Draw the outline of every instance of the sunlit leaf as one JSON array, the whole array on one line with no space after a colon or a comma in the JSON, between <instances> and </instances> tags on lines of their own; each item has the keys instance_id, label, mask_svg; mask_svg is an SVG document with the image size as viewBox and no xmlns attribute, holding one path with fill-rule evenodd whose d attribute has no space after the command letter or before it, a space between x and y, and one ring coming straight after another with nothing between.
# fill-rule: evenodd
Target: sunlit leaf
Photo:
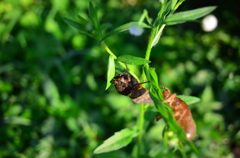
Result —
<instances>
[{"instance_id":1,"label":"sunlit leaf","mask_svg":"<svg viewBox=\"0 0 240 158\"><path fill-rule=\"evenodd\" d=\"M121 55L123 56L119 56L117 59L117 61L118 61L131 65L141 65L145 64L150 63L150 61L143 58L133 56L129 55Z\"/></svg>"},{"instance_id":2,"label":"sunlit leaf","mask_svg":"<svg viewBox=\"0 0 240 158\"><path fill-rule=\"evenodd\" d=\"M212 7L206 7L192 10L186 11L181 12L173 14L168 16L164 22L168 25L170 25L182 23L188 21L194 20L204 16L208 14L217 8L214 6L210 6Z\"/></svg>"},{"instance_id":3,"label":"sunlit leaf","mask_svg":"<svg viewBox=\"0 0 240 158\"><path fill-rule=\"evenodd\" d=\"M110 87L111 83L110 82L113 78L115 74L115 66L114 57L110 55L109 54L108 66L107 77L107 81L106 88L104 89L108 89Z\"/></svg>"},{"instance_id":4,"label":"sunlit leaf","mask_svg":"<svg viewBox=\"0 0 240 158\"><path fill-rule=\"evenodd\" d=\"M94 152L96 154L117 150L127 145L131 142L133 137L137 135L137 131L129 129L124 129L120 131L115 133L115 134L106 140L105 139L104 143L95 149Z\"/></svg>"},{"instance_id":5,"label":"sunlit leaf","mask_svg":"<svg viewBox=\"0 0 240 158\"><path fill-rule=\"evenodd\" d=\"M178 0L171 0L171 9L173 10Z\"/></svg>"}]
</instances>

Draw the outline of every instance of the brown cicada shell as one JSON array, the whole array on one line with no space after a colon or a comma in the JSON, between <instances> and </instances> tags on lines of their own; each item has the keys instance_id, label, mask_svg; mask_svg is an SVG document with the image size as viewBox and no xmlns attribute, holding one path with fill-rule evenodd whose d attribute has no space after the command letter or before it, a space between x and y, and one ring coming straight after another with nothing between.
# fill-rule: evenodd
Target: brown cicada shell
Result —
<instances>
[{"instance_id":1,"label":"brown cicada shell","mask_svg":"<svg viewBox=\"0 0 240 158\"><path fill-rule=\"evenodd\" d=\"M163 95L165 100L164 99L163 103L168 103L172 109L174 113L174 116L179 125L180 125L185 132L188 139L191 140L193 139L196 132L196 126L194 120L193 120L191 111L189 107L184 101L179 98L177 98L175 93L173 94L171 94L169 89L165 87L160 87L163 89L165 89L165 91L163 91Z\"/></svg>"}]
</instances>

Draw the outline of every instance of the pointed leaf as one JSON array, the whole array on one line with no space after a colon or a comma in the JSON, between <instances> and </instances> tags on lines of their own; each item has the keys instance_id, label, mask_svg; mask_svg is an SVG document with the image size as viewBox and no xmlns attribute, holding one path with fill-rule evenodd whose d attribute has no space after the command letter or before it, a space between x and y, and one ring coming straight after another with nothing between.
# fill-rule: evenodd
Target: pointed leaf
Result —
<instances>
[{"instance_id":1,"label":"pointed leaf","mask_svg":"<svg viewBox=\"0 0 240 158\"><path fill-rule=\"evenodd\" d=\"M168 1L165 5L164 10L162 15L165 19L165 16L169 14L172 8L171 9L172 5L172 1Z\"/></svg>"},{"instance_id":2,"label":"pointed leaf","mask_svg":"<svg viewBox=\"0 0 240 158\"><path fill-rule=\"evenodd\" d=\"M88 20L87 20L80 15L78 15L78 18L81 23L81 24L86 25L88 22Z\"/></svg>"},{"instance_id":3,"label":"pointed leaf","mask_svg":"<svg viewBox=\"0 0 240 158\"><path fill-rule=\"evenodd\" d=\"M137 134L137 132L135 130L127 129L128 128L124 129L119 132L117 132L112 136L106 140L105 139L104 143L95 149L94 152L96 154L117 150L129 144L132 140L132 138L136 136Z\"/></svg>"},{"instance_id":4,"label":"pointed leaf","mask_svg":"<svg viewBox=\"0 0 240 158\"><path fill-rule=\"evenodd\" d=\"M113 35L117 34L121 32L127 31L128 30L130 26L134 26L135 25L145 28L151 28L150 26L144 23L135 22L131 22L120 26L109 32L100 40L102 41L107 38Z\"/></svg>"},{"instance_id":5,"label":"pointed leaf","mask_svg":"<svg viewBox=\"0 0 240 158\"><path fill-rule=\"evenodd\" d=\"M92 3L90 1L89 6L89 17L96 31L99 31L99 23L97 15L97 12Z\"/></svg>"},{"instance_id":6,"label":"pointed leaf","mask_svg":"<svg viewBox=\"0 0 240 158\"><path fill-rule=\"evenodd\" d=\"M101 23L100 30L102 31L107 29L112 25L109 23L103 23L102 25Z\"/></svg>"},{"instance_id":7,"label":"pointed leaf","mask_svg":"<svg viewBox=\"0 0 240 158\"><path fill-rule=\"evenodd\" d=\"M171 3L171 9L173 10L178 0L172 0Z\"/></svg>"},{"instance_id":8,"label":"pointed leaf","mask_svg":"<svg viewBox=\"0 0 240 158\"><path fill-rule=\"evenodd\" d=\"M196 103L200 101L200 98L192 96L181 95L177 95L177 97L183 100L186 104L190 105Z\"/></svg>"},{"instance_id":9,"label":"pointed leaf","mask_svg":"<svg viewBox=\"0 0 240 158\"><path fill-rule=\"evenodd\" d=\"M149 79L152 83L151 84L155 87L160 87L158 83L158 78L154 68L149 68L150 75L151 79Z\"/></svg>"},{"instance_id":10,"label":"pointed leaf","mask_svg":"<svg viewBox=\"0 0 240 158\"><path fill-rule=\"evenodd\" d=\"M148 63L150 63L150 61L143 58L133 56L129 55L121 55L123 56L119 56L117 59L117 61L118 61L131 65L142 65Z\"/></svg>"},{"instance_id":11,"label":"pointed leaf","mask_svg":"<svg viewBox=\"0 0 240 158\"><path fill-rule=\"evenodd\" d=\"M109 54L108 68L107 76L107 80L106 89L104 90L106 90L110 87L111 83L110 81L112 80L115 74L115 66L114 57L110 55Z\"/></svg>"},{"instance_id":12,"label":"pointed leaf","mask_svg":"<svg viewBox=\"0 0 240 158\"><path fill-rule=\"evenodd\" d=\"M67 18L63 18L63 20L71 26L77 29L80 33L91 37L94 38L91 34L86 31L85 32L85 27L81 24L77 22Z\"/></svg>"},{"instance_id":13,"label":"pointed leaf","mask_svg":"<svg viewBox=\"0 0 240 158\"><path fill-rule=\"evenodd\" d=\"M215 7L217 6L210 6L212 7L207 7L191 10L177 13L170 15L166 18L165 22L167 25L171 25L181 23L188 21L197 19L204 16L208 14L217 8Z\"/></svg>"}]
</instances>

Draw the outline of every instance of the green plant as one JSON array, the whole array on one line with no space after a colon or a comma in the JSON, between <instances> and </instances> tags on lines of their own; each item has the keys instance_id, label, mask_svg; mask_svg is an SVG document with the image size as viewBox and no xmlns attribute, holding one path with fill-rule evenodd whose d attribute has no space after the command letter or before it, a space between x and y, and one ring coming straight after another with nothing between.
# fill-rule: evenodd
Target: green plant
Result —
<instances>
[{"instance_id":1,"label":"green plant","mask_svg":"<svg viewBox=\"0 0 240 158\"><path fill-rule=\"evenodd\" d=\"M138 22L131 22L120 26L108 32L107 29L109 24L105 23L101 24L98 18L96 10L90 2L88 13L89 13L88 19L78 15L78 21L71 20L67 18L63 18L66 22L77 29L78 29L79 33L86 35L95 39L101 43L104 48L109 54L108 69L106 89L110 86L110 82L115 74L115 63L117 63L124 67L124 63L132 65L143 65L144 67L142 78L142 80L146 80L149 81L150 93L153 100L156 108L166 121L167 125L178 137L180 141L175 147L175 149L179 149L185 157L185 152L183 144L187 142L194 151L197 152L196 148L192 142L188 141L184 133L180 127L176 122L174 118L169 115L168 112L173 113L167 104L162 104L163 98L161 90L159 89L158 78L154 68L149 67L148 63L150 62L151 50L159 41L163 31L166 26L171 25L182 23L187 21L191 21L201 17L213 11L217 7L208 7L187 11L176 13L175 12L177 9L185 0L179 0L181 1L173 0L168 1L166 0L160 1L161 5L157 16L153 21L148 15L147 10L144 10L140 19ZM151 29L150 35L145 56L145 58L137 57L128 55L124 55L117 57L110 49L105 42L105 39L109 37L127 30L132 26ZM123 129L108 139L93 152L96 154L107 152L119 149L123 147L132 142L132 139L137 136L138 138L137 149L137 153L135 156L139 157L144 154L143 145L144 121L144 114L148 109L148 105L140 104L140 110L138 119L138 125L130 129L129 128ZM187 103L192 102L196 102L195 98L189 96L185 96L184 99ZM129 70L130 73L137 78L133 71ZM88 25L90 28L86 29ZM167 144L167 141L164 143ZM145 24L144 19L146 22Z\"/></svg>"}]
</instances>

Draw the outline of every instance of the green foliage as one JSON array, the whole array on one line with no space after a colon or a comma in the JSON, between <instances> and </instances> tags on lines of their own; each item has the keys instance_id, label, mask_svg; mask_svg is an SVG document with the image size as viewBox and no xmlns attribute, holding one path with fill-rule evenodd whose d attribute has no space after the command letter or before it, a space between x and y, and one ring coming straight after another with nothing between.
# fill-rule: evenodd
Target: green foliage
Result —
<instances>
[{"instance_id":1,"label":"green foliage","mask_svg":"<svg viewBox=\"0 0 240 158\"><path fill-rule=\"evenodd\" d=\"M119 56L117 59L118 62L122 62L130 65L141 65L145 64L150 63L150 61L143 58L131 56L132 55L121 55L123 56Z\"/></svg>"},{"instance_id":2,"label":"green foliage","mask_svg":"<svg viewBox=\"0 0 240 158\"><path fill-rule=\"evenodd\" d=\"M97 148L95 149L94 153L97 154L117 150L129 144L132 140L137 134L137 130L125 129L120 130L122 131L117 132L112 136L111 137L104 141L104 143Z\"/></svg>"},{"instance_id":3,"label":"green foliage","mask_svg":"<svg viewBox=\"0 0 240 158\"><path fill-rule=\"evenodd\" d=\"M115 75L115 64L113 56L109 55L108 68L107 81L106 88L107 90L110 86L111 84L110 80L111 81Z\"/></svg>"},{"instance_id":4,"label":"green foliage","mask_svg":"<svg viewBox=\"0 0 240 158\"><path fill-rule=\"evenodd\" d=\"M191 96L180 95L176 96L181 99L189 105L194 104L199 102L201 100L199 98Z\"/></svg>"},{"instance_id":5,"label":"green foliage","mask_svg":"<svg viewBox=\"0 0 240 158\"><path fill-rule=\"evenodd\" d=\"M190 11L186 11L177 13L170 15L166 18L165 22L167 25L171 25L175 24L184 23L184 22L194 20L204 16L210 13L217 8L215 7L203 7L205 8L195 9Z\"/></svg>"},{"instance_id":6,"label":"green foliage","mask_svg":"<svg viewBox=\"0 0 240 158\"><path fill-rule=\"evenodd\" d=\"M210 7L208 2L198 1L170 0L140 1L110 1L96 0L89 4L89 1L73 1L63 0L43 1L23 0L17 1L1 0L0 5L0 149L0 157L6 158L45 157L68 157L95 158L112 157L116 158L141 157L147 158L170 157L236 157L240 147L239 120L240 68L239 70L240 48L238 8L236 1L229 2L219 1L218 7L213 13L218 19L219 23L217 29L211 32L203 32L200 27L200 20L179 25L169 25L175 23L191 21L210 12L215 7ZM130 98L118 94L110 82L115 73L115 66L121 70L125 67L125 63L131 63L135 65L128 65L129 72L141 81L149 83L142 85L150 90L156 104L145 105L133 103ZM174 120L168 115L171 110L167 104L160 104L163 99L159 86L164 86L170 88L172 93L177 93L179 97L189 104L197 127L196 138L191 142L186 142L184 134ZM127 32L131 26L137 26L144 30L141 36L132 36ZM159 121L155 122L155 117L160 115L166 117ZM99 149L106 152L99 154L93 154ZM194 149L194 145L198 150L197 154Z\"/></svg>"}]
</instances>

